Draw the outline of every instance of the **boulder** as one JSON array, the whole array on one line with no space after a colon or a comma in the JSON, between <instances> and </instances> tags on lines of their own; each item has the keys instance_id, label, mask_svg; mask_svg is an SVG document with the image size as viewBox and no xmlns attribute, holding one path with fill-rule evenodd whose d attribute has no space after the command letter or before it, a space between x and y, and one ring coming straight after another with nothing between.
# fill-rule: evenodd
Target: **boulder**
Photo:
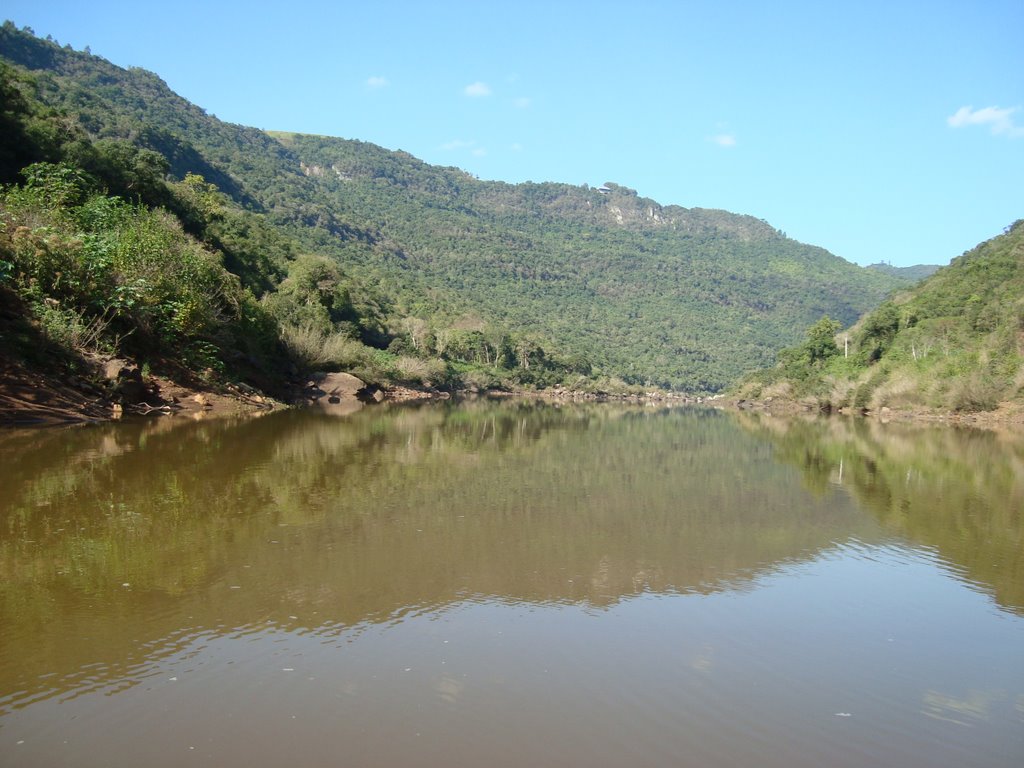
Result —
<instances>
[{"instance_id":1,"label":"boulder","mask_svg":"<svg viewBox=\"0 0 1024 768\"><path fill-rule=\"evenodd\" d=\"M121 359L113 358L104 364L104 377L112 383L112 392L126 404L136 404L145 402L153 394L145 383L140 368L132 362Z\"/></svg>"},{"instance_id":2,"label":"boulder","mask_svg":"<svg viewBox=\"0 0 1024 768\"><path fill-rule=\"evenodd\" d=\"M317 400L324 397L335 397L339 400L352 399L356 398L359 392L366 388L366 383L349 373L317 373L312 375L311 380L312 387L311 392L313 399Z\"/></svg>"},{"instance_id":3,"label":"boulder","mask_svg":"<svg viewBox=\"0 0 1024 768\"><path fill-rule=\"evenodd\" d=\"M314 373L307 385L307 395L319 409L336 416L347 416L362 408L365 401L364 395L368 387L360 378L347 373Z\"/></svg>"},{"instance_id":4,"label":"boulder","mask_svg":"<svg viewBox=\"0 0 1024 768\"><path fill-rule=\"evenodd\" d=\"M363 389L356 393L357 398L364 402L381 403L385 398L385 394L383 390L375 386L370 385L363 388Z\"/></svg>"}]
</instances>

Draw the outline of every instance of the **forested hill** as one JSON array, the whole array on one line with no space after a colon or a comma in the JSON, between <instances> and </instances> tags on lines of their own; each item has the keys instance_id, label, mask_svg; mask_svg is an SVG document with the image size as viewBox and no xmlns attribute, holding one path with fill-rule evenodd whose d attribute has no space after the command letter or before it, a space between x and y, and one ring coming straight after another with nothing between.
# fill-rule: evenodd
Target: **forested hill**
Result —
<instances>
[{"instance_id":1,"label":"forested hill","mask_svg":"<svg viewBox=\"0 0 1024 768\"><path fill-rule=\"evenodd\" d=\"M693 390L717 389L756 361L771 361L780 339L792 337L787 323L831 313L851 320L890 291L896 281L850 264L820 249L789 240L760 219L718 211L662 206L614 183L595 188L549 183L508 184L479 181L458 170L432 167L405 155L358 142L290 134L275 134L301 161L304 172L317 182L319 198L359 229L381 232L402 248L403 266L431 285L447 288L510 327L545 335L626 377Z\"/></svg>"},{"instance_id":2,"label":"forested hill","mask_svg":"<svg viewBox=\"0 0 1024 768\"><path fill-rule=\"evenodd\" d=\"M0 54L19 76L21 93L53 110L67 128L128 166L160 159L171 181L201 176L227 196L225 211L235 228L197 227L196 233L225 252L224 264L287 326L307 328L311 316L274 302L281 290L293 292L310 254L330 259L345 286L346 312L327 307L318 317L320 335L357 333L361 342L403 355L441 360L447 367L484 363L503 381L544 384L538 373L543 361L555 379L566 373L695 391L718 391L744 372L773 362L776 350L797 340L800 329L826 313L848 324L909 280L851 264L823 250L789 239L764 221L723 211L661 205L613 182L594 187L549 183L509 184L479 180L457 169L430 166L409 155L362 142L259 130L225 123L173 93L156 75L139 69L122 69L100 58L40 39L8 22L0 31ZM34 135L24 142L11 142L0 161L3 182L20 182L19 169L33 160L76 161L67 137ZM153 206L163 204L159 193L145 194L128 180L116 192ZM35 147L35 155L19 154L21 145Z\"/></svg>"},{"instance_id":3,"label":"forested hill","mask_svg":"<svg viewBox=\"0 0 1024 768\"><path fill-rule=\"evenodd\" d=\"M815 401L826 408L881 409L935 409L965 412L990 411L1004 406L1019 413L1024 397L1024 219L1007 227L1004 233L960 256L909 291L895 295L844 332L827 318L819 321L808 332L803 345L782 351L778 367L750 376L739 394L751 398L786 397Z\"/></svg>"},{"instance_id":4,"label":"forested hill","mask_svg":"<svg viewBox=\"0 0 1024 768\"><path fill-rule=\"evenodd\" d=\"M905 267L895 267L889 263L879 262L868 266L868 268L916 282L925 279L940 269L940 265L927 265L921 264Z\"/></svg>"}]
</instances>

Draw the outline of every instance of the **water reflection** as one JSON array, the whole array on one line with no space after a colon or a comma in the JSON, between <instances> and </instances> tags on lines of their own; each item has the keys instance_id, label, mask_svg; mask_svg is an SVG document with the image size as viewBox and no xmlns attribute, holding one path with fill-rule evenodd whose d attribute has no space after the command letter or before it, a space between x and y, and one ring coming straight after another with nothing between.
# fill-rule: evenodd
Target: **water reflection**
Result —
<instances>
[{"instance_id":1,"label":"water reflection","mask_svg":"<svg viewBox=\"0 0 1024 768\"><path fill-rule=\"evenodd\" d=\"M288 747L252 735L281 733L280 717L305 719L303 763L328 764L344 741L355 764L457 764L443 746L458 743L466 764L683 764L676 749L685 741L691 764L858 765L914 755L912 746L943 732L920 730L894 748L885 736L917 717L937 728L1000 725L1021 714L1024 686L1006 679L1014 647L976 616L988 599L963 589L964 583L1020 613L1023 450L1008 437L841 422L782 422L713 412L484 402L364 410L342 420L304 411L199 423L173 419L68 430L0 433L0 763L15 748L3 736L20 731L84 742L97 738L84 723L136 721L140 739L123 738L114 764L181 764L183 746L159 734L164 713L173 712L179 733L217 732L220 750L205 754L208 766L288 760ZM935 601L968 617L961 632L937 631ZM967 647L985 647L993 668L947 664ZM917 668L925 645L945 668L942 677ZM929 753L972 763L978 744L963 753L943 747ZM67 762L56 747L36 753L36 764ZM436 760L422 757L428 729ZM77 754L106 754L98 741ZM206 720L188 705L204 701ZM805 746L798 761L787 743ZM869 695L850 693L870 680Z\"/></svg>"},{"instance_id":2,"label":"water reflection","mask_svg":"<svg viewBox=\"0 0 1024 768\"><path fill-rule=\"evenodd\" d=\"M741 588L753 576L852 537L871 542L878 532L841 497L808 507L796 474L773 461L767 444L738 440L733 421L711 411L652 412L604 407L578 408L484 402L462 406L360 412L345 422L298 411L239 421L186 422L169 419L130 425L8 435L1 447L6 480L0 492L0 604L7 621L6 651L23 659L19 665L3 665L4 675L17 671L19 688L55 669L80 671L98 658L129 666L153 655L153 642L173 651L176 636L267 624L331 633L369 622L386 622L467 598L537 603L582 603L597 608L645 591L703 592Z\"/></svg>"},{"instance_id":3,"label":"water reflection","mask_svg":"<svg viewBox=\"0 0 1024 768\"><path fill-rule=\"evenodd\" d=\"M801 469L807 489L820 494L838 487L848 489L887 531L934 551L958 576L993 594L999 605L1024 616L1024 434L904 423L885 424L865 419L780 419L745 413L740 422L752 433L769 440L780 459Z\"/></svg>"}]
</instances>

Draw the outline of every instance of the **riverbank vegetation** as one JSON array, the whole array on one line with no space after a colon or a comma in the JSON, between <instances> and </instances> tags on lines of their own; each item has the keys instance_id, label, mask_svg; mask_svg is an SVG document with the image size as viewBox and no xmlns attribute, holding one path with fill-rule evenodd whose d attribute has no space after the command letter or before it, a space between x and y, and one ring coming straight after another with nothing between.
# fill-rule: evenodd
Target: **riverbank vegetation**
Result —
<instances>
[{"instance_id":1,"label":"riverbank vegetation","mask_svg":"<svg viewBox=\"0 0 1024 768\"><path fill-rule=\"evenodd\" d=\"M817 247L797 243L762 220L729 212L660 205L621 185L511 184L478 180L458 169L429 166L409 155L357 141L269 132L227 124L176 95L154 73L120 67L7 24L0 27L0 128L0 287L17 294L40 333L71 350L129 356L154 370L181 371L215 384L238 380L280 392L311 369L348 370L373 383L397 382L450 388L567 389L628 392L660 387L695 393L717 392L746 370L773 362L776 348L795 340L794 330L826 312L848 324L908 279L852 265ZM12 350L14 334L0 334Z\"/></svg>"},{"instance_id":2,"label":"riverbank vegetation","mask_svg":"<svg viewBox=\"0 0 1024 768\"><path fill-rule=\"evenodd\" d=\"M813 403L825 410L847 408L859 411L930 409L966 413L993 411L1001 407L1019 409L1024 401L1024 219L1007 227L1004 233L964 254L911 290L895 295L846 330L826 316L808 330L803 344L782 351L776 367L749 376L737 390L740 397L754 399L778 398Z\"/></svg>"}]
</instances>

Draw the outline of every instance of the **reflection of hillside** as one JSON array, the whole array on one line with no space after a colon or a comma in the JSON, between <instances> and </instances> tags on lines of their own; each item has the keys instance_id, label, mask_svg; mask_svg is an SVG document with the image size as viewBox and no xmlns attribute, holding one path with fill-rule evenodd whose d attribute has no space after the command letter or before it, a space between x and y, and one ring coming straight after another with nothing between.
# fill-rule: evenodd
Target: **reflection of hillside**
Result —
<instances>
[{"instance_id":1,"label":"reflection of hillside","mask_svg":"<svg viewBox=\"0 0 1024 768\"><path fill-rule=\"evenodd\" d=\"M98 659L119 659L115 678L179 636L272 624L325 632L468 599L487 598L535 602L585 602L597 607L642 591L703 591L739 586L754 576L853 536L870 540L874 531L839 498L817 503L803 490L795 473L775 463L765 445L745 439L730 419L707 411L654 412L606 407L570 408L518 403L478 403L466 406L365 410L344 421L293 411L253 420L102 427L7 440L0 462L17 479L0 490L0 605L5 625L2 671L12 675L11 658L23 658L24 678L0 681L0 692L31 688L36 677L54 669L77 669Z\"/></svg>"},{"instance_id":2,"label":"reflection of hillside","mask_svg":"<svg viewBox=\"0 0 1024 768\"><path fill-rule=\"evenodd\" d=\"M1024 435L908 424L882 424L868 419L782 420L746 415L743 425L752 432L769 436L779 458L802 468L808 486L819 490L835 483L850 489L887 529L938 552L948 565L972 582L992 591L1000 605L1024 614Z\"/></svg>"}]
</instances>

